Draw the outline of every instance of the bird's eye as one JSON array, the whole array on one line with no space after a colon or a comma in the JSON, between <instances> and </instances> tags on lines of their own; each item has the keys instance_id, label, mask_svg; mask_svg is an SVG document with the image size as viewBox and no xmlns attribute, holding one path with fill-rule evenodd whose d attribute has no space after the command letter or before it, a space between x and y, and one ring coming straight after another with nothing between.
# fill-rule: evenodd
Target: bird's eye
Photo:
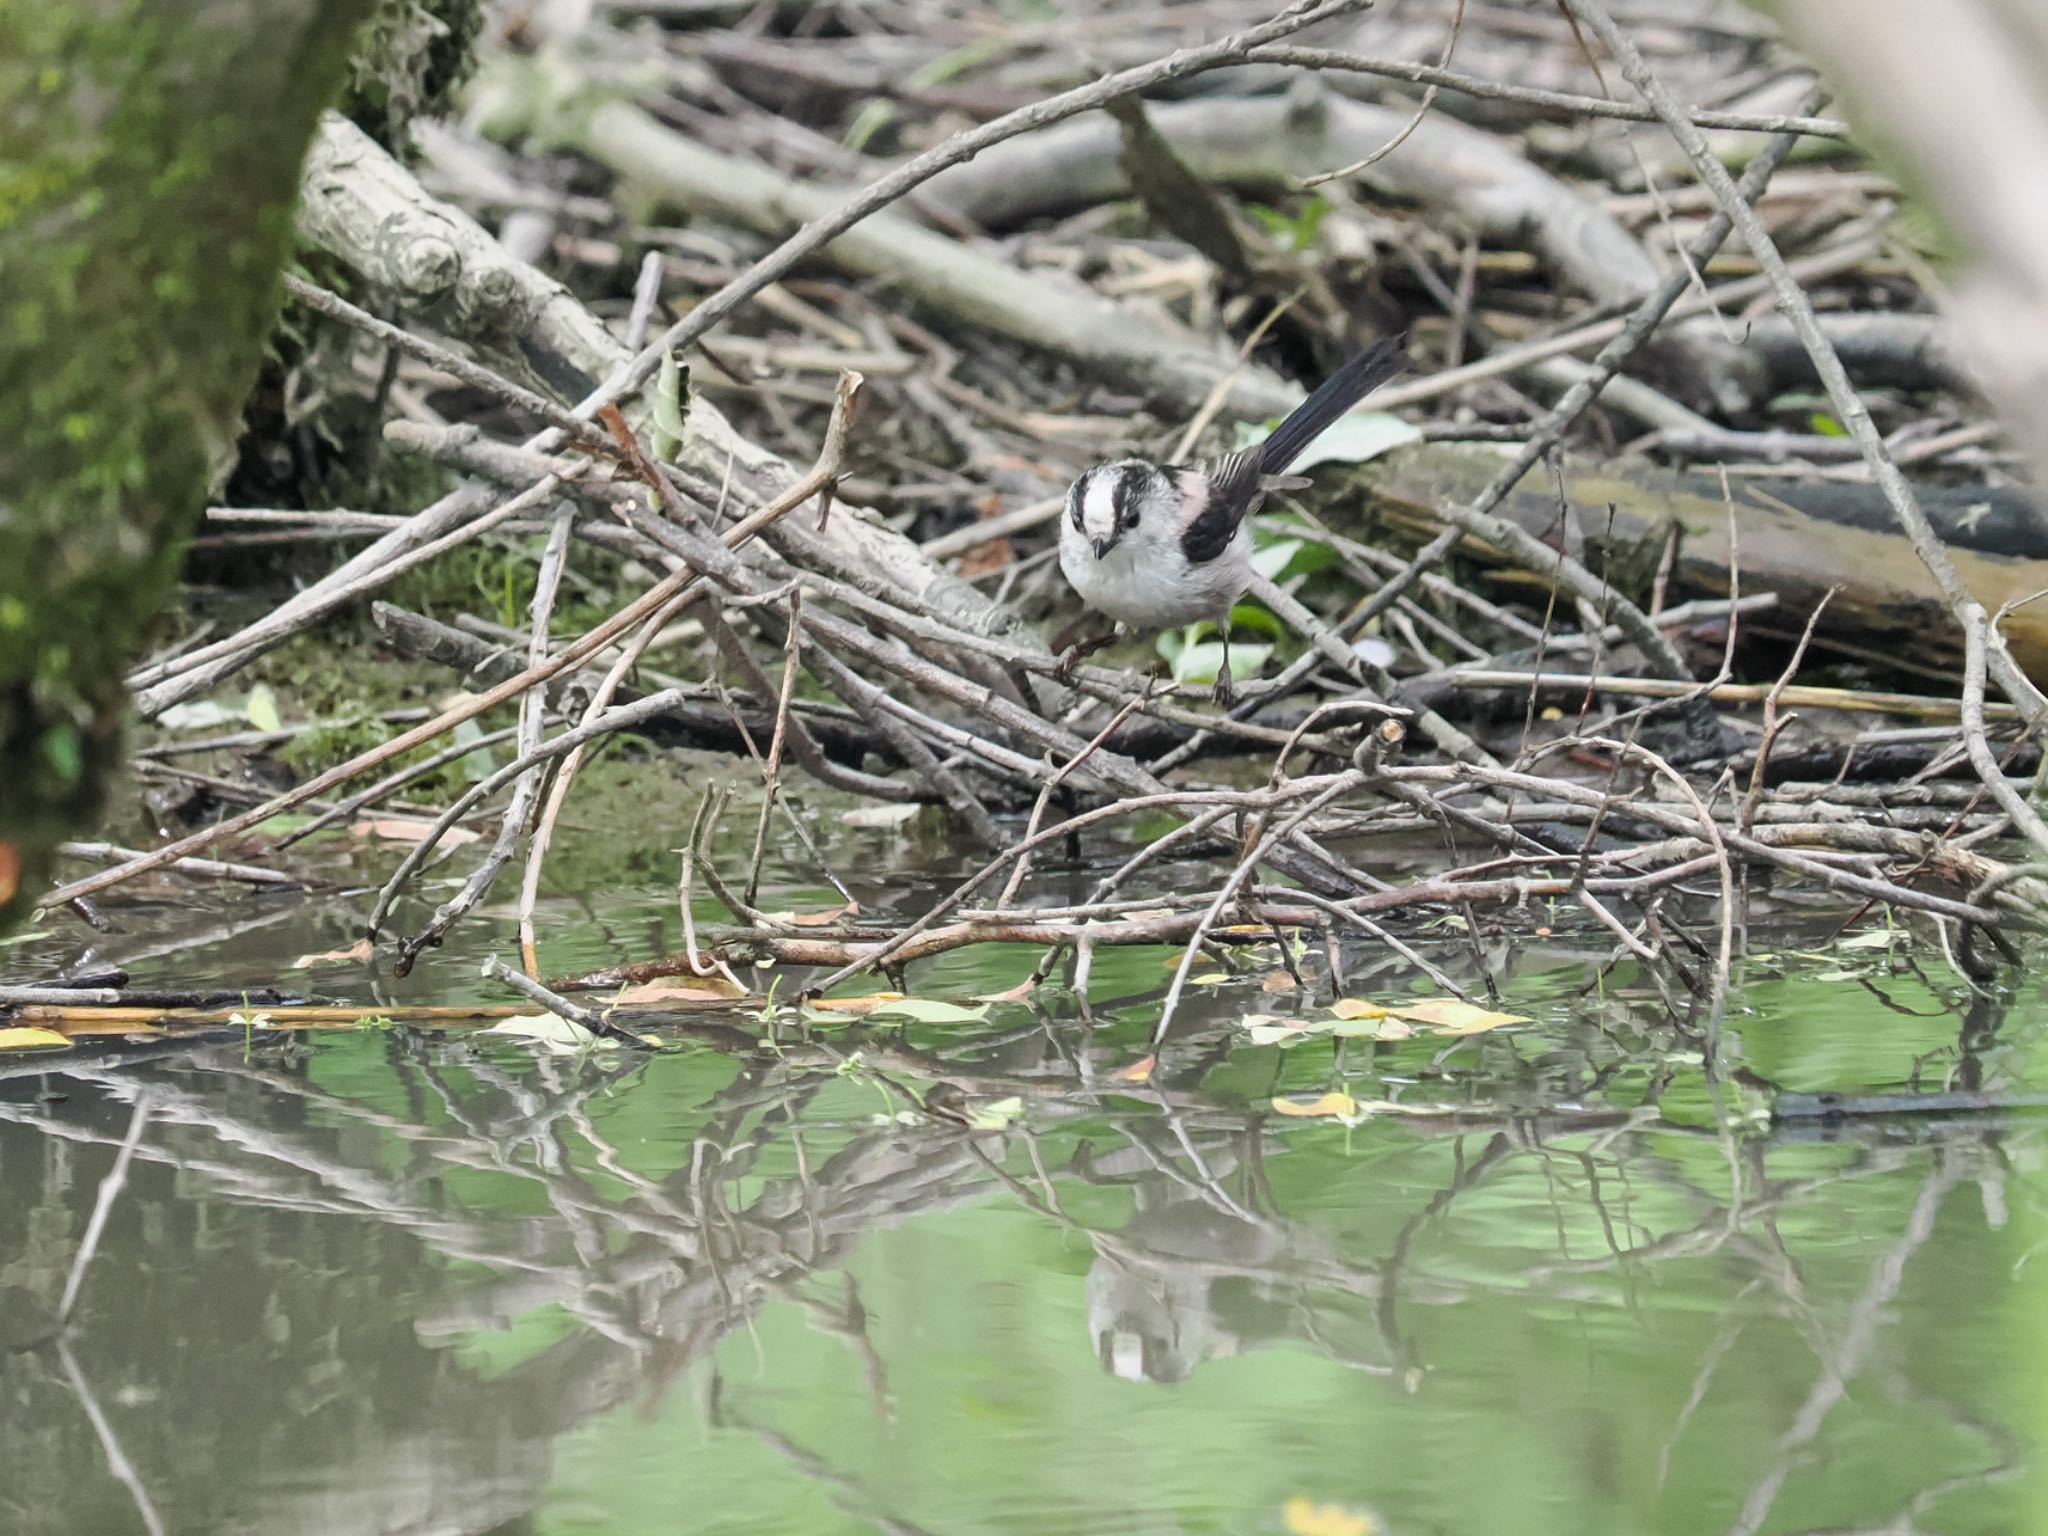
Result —
<instances>
[{"instance_id":1,"label":"bird's eye","mask_svg":"<svg viewBox=\"0 0 2048 1536\"><path fill-rule=\"evenodd\" d=\"M1127 530L1137 527L1139 520L1139 511L1135 505L1127 505L1122 511L1119 521L1120 527Z\"/></svg>"}]
</instances>

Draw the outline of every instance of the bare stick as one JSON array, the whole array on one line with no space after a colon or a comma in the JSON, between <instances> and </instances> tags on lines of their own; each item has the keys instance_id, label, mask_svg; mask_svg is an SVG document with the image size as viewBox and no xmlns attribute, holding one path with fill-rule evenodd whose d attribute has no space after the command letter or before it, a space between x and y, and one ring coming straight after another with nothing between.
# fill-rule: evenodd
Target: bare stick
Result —
<instances>
[{"instance_id":1,"label":"bare stick","mask_svg":"<svg viewBox=\"0 0 2048 1536\"><path fill-rule=\"evenodd\" d=\"M1370 167L1400 147L1421 124L1435 102L1441 83L1433 80L1427 84L1422 101L1404 126L1388 141L1368 154L1343 167L1304 178L1303 188L1314 188L1335 180L1346 179ZM1455 10L1437 67L1439 73L1444 73L1452 57L1465 20L1465 0L1455 0Z\"/></svg>"},{"instance_id":2,"label":"bare stick","mask_svg":"<svg viewBox=\"0 0 2048 1536\"><path fill-rule=\"evenodd\" d=\"M640 388L655 373L665 352L690 346L754 296L789 273L808 256L873 213L893 203L949 166L964 162L989 146L1166 83L1242 61L1249 51L1312 26L1366 9L1371 0L1297 0L1270 20L1212 43L1114 74L1023 108L949 138L880 178L828 215L812 220L749 269L698 304L652 346L644 350L592 407Z\"/></svg>"},{"instance_id":3,"label":"bare stick","mask_svg":"<svg viewBox=\"0 0 2048 1536\"><path fill-rule=\"evenodd\" d=\"M307 307L342 322L391 347L407 353L497 399L548 422L586 448L604 455L611 449L607 438L589 420L577 417L559 404L457 353L381 319L330 292L288 272L284 280L288 294Z\"/></svg>"},{"instance_id":4,"label":"bare stick","mask_svg":"<svg viewBox=\"0 0 2048 1536\"><path fill-rule=\"evenodd\" d=\"M142 1091L135 1097L130 1126L112 1167L99 1186L94 1206L59 1302L57 1320L60 1328L68 1322L115 1200L125 1184L128 1169L148 1118L150 1105L148 1094Z\"/></svg>"},{"instance_id":5,"label":"bare stick","mask_svg":"<svg viewBox=\"0 0 2048 1536\"><path fill-rule=\"evenodd\" d=\"M1378 58L1335 50L1286 44L1262 46L1250 52L1246 61L1310 69L1365 73L1453 91L1481 99L1495 99L1569 116L1644 122L1658 121L1656 111L1636 104L1512 84L1419 63ZM1798 115L1757 114L1695 108L1689 115L1693 124L1705 129L1791 134L1847 141L1853 136L1850 124L1838 119Z\"/></svg>"},{"instance_id":6,"label":"bare stick","mask_svg":"<svg viewBox=\"0 0 2048 1536\"><path fill-rule=\"evenodd\" d=\"M692 571L677 571L554 657L454 706L434 718L235 817L177 839L144 856L48 892L39 906L48 908L97 893L237 835L282 812L314 798L583 662L701 579ZM818 464L798 482L721 535L728 548L735 548L814 496L839 476L846 449L846 423L861 385L858 374L844 376Z\"/></svg>"},{"instance_id":7,"label":"bare stick","mask_svg":"<svg viewBox=\"0 0 2048 1536\"><path fill-rule=\"evenodd\" d=\"M1959 575L1909 483L1897 467L1808 300L1754 209L1743 199L1728 172L1633 43L1598 0L1562 0L1571 14L1593 31L1621 65L1624 75L1664 122L1764 270L1779 305L1807 351L1839 421L1863 453L1875 483L1966 634L1983 610ZM1995 629L1985 630L1988 672L2031 722L2048 717L2048 701L2018 667Z\"/></svg>"}]
</instances>

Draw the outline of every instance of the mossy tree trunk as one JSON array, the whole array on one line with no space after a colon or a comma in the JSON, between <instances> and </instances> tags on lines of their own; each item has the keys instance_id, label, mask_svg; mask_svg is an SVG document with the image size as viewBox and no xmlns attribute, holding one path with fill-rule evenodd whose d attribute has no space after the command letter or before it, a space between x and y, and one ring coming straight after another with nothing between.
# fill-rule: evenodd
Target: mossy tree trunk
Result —
<instances>
[{"instance_id":1,"label":"mossy tree trunk","mask_svg":"<svg viewBox=\"0 0 2048 1536\"><path fill-rule=\"evenodd\" d=\"M280 267L288 250L299 164L320 112L341 87L350 39L374 0L0 0L0 932L19 920L48 882L57 844L93 820L119 756L123 673L146 621L165 600L186 531L229 444L277 311Z\"/></svg>"}]
</instances>

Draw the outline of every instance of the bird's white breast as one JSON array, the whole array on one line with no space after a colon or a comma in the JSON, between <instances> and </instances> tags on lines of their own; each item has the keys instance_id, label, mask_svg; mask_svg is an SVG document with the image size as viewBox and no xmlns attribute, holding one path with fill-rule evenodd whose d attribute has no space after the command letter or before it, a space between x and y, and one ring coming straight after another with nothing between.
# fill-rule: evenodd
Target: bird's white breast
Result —
<instances>
[{"instance_id":1,"label":"bird's white breast","mask_svg":"<svg viewBox=\"0 0 2048 1536\"><path fill-rule=\"evenodd\" d=\"M1069 523L1063 523L1060 547L1061 569L1079 596L1090 607L1123 624L1140 629L1173 628L1205 619L1221 620L1249 583L1252 573L1250 528L1242 525L1222 554L1214 560L1191 566L1181 551L1177 530L1135 529L1099 560L1086 537Z\"/></svg>"}]
</instances>

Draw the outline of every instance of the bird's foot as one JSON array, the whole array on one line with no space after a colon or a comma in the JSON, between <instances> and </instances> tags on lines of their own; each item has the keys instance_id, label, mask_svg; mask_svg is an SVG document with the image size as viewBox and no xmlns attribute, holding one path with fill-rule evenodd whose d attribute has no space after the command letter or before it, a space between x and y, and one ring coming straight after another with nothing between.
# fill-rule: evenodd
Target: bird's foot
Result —
<instances>
[{"instance_id":1,"label":"bird's foot","mask_svg":"<svg viewBox=\"0 0 2048 1536\"><path fill-rule=\"evenodd\" d=\"M1080 662L1106 646L1114 637L1114 631L1083 640L1077 640L1066 648L1057 661L1051 675L1053 681L1062 687L1071 688L1075 681L1076 670Z\"/></svg>"}]
</instances>

